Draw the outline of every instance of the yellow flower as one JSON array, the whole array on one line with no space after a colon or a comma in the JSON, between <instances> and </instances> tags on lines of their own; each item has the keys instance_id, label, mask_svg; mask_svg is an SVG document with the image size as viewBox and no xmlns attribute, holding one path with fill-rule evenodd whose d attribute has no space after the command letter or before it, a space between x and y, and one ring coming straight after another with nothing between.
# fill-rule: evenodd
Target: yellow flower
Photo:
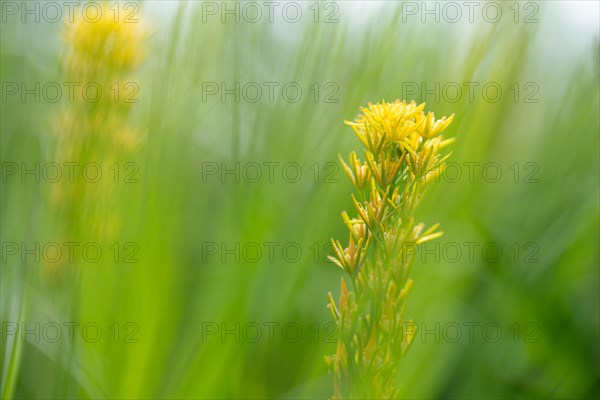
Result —
<instances>
[{"instance_id":1,"label":"yellow flower","mask_svg":"<svg viewBox=\"0 0 600 400\"><path fill-rule=\"evenodd\" d=\"M448 127L455 117L453 113L449 118L443 117L439 120L436 121L435 116L433 112L428 112L426 117L426 121L422 128L419 132L424 139L429 139L439 134Z\"/></svg>"},{"instance_id":2,"label":"yellow flower","mask_svg":"<svg viewBox=\"0 0 600 400\"><path fill-rule=\"evenodd\" d=\"M391 103L383 101L375 104L368 103L368 107L360 107L361 112L354 122L344 121L347 125L351 126L357 136L369 151L376 157L382 151L395 144L408 151L416 149L422 138L429 139L439 135L454 120L454 114L448 118L444 117L437 121L432 111L424 114L425 103L417 105L414 101L408 102L397 100Z\"/></svg>"},{"instance_id":3,"label":"yellow flower","mask_svg":"<svg viewBox=\"0 0 600 400\"><path fill-rule=\"evenodd\" d=\"M81 165L92 162L99 164L102 171L109 171L134 156L141 142L140 132L130 124L131 113L138 87L137 83L127 82L128 74L135 74L135 68L142 59L143 40L147 37L136 21L126 22L115 10L116 3L102 2L95 13L77 12L75 19L66 23L63 33L65 51L63 77L65 81L75 83L74 98L58 110L55 128L55 158L62 162L75 162ZM119 230L123 215L115 204L120 187L105 175L99 183L91 183L79 176L71 182L53 185L52 192L53 203L68 222L64 234L67 238L76 237L81 232L91 232L100 240L114 237ZM115 179L123 179L115 169ZM95 99L91 101L86 96L90 96ZM91 86L96 89L88 91Z\"/></svg>"},{"instance_id":4,"label":"yellow flower","mask_svg":"<svg viewBox=\"0 0 600 400\"><path fill-rule=\"evenodd\" d=\"M67 68L81 77L88 77L102 71L128 70L135 66L141 61L142 57L140 50L140 45L146 34L141 30L138 22L127 22L115 17L114 10L109 9L109 3L105 2L100 5L97 18L83 17L83 13L75 13L78 17L72 22L67 25L64 35L66 41L70 49L67 59Z\"/></svg>"},{"instance_id":5,"label":"yellow flower","mask_svg":"<svg viewBox=\"0 0 600 400\"><path fill-rule=\"evenodd\" d=\"M345 171L353 185L359 190L363 190L367 185L370 179L370 170L366 164L363 165L357 157L354 151L350 155L350 167L346 164L341 156L339 156L340 161Z\"/></svg>"},{"instance_id":6,"label":"yellow flower","mask_svg":"<svg viewBox=\"0 0 600 400\"><path fill-rule=\"evenodd\" d=\"M346 124L350 125L368 150L377 155L380 151L373 151L378 149L371 144L379 144L380 140L385 140L388 144L392 142L399 142L420 126L423 121L422 112L425 106L425 103L418 105L413 101L409 103L403 101L397 100L391 103L383 101L375 104L368 103L368 107L361 107L361 113L354 122L346 121Z\"/></svg>"},{"instance_id":7,"label":"yellow flower","mask_svg":"<svg viewBox=\"0 0 600 400\"><path fill-rule=\"evenodd\" d=\"M338 240L332 240L333 254L328 258L351 276L351 288L342 283L338 309L331 293L328 294L330 311L340 331L337 353L327 358L334 377L334 399L357 398L397 398L399 393L396 386L397 364L409 348L416 331L405 329L404 309L413 282L408 276L413 260L404 249L405 245L419 246L442 235L437 224L428 229L421 223L415 225L414 213L428 185L436 180L443 170L449 154L444 155L439 151L454 140L444 139L440 134L454 120L454 115L436 121L434 114L424 112L425 105L397 100L391 103L383 102L362 107L354 122L344 121L351 127L364 146L364 161L359 160L355 152L351 152L348 164L340 157L344 170L359 193L351 196L357 217L352 219L346 211L341 214L350 235L348 244L345 248Z\"/></svg>"}]
</instances>

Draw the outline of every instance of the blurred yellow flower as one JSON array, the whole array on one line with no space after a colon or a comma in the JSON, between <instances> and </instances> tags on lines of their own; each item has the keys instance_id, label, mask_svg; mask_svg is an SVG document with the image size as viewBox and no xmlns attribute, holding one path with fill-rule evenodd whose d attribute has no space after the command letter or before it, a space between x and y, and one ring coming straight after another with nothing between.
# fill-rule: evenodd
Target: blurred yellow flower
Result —
<instances>
[{"instance_id":1,"label":"blurred yellow flower","mask_svg":"<svg viewBox=\"0 0 600 400\"><path fill-rule=\"evenodd\" d=\"M123 179L118 170L119 166L131 161L141 143L141 134L130 122L131 108L136 102L140 84L130 81L135 68L143 59L142 41L147 37L139 22L120 20L116 17L114 8L118 3L103 2L99 6L97 16L93 19L81 12L75 13L75 19L66 23L64 30L65 51L63 76L65 81L74 83L74 97L55 115L55 157L58 161L85 165L92 162L98 165L103 179L98 182L89 182L79 176L71 182L63 182L53 186L51 198L56 209L69 222L64 234L69 240L84 232L93 234L95 239L111 239L117 234L123 217L116 206L117 185ZM90 96L89 92L95 92L95 96Z\"/></svg>"},{"instance_id":2,"label":"blurred yellow flower","mask_svg":"<svg viewBox=\"0 0 600 400\"><path fill-rule=\"evenodd\" d=\"M141 43L147 36L140 26L139 22L127 22L119 20L109 8L109 3L102 2L97 20L84 19L83 13L75 13L78 17L66 27L64 34L65 41L69 48L69 52L67 56L67 68L78 75L86 78L105 71L123 71L131 69L141 62L143 55L141 51Z\"/></svg>"}]
</instances>

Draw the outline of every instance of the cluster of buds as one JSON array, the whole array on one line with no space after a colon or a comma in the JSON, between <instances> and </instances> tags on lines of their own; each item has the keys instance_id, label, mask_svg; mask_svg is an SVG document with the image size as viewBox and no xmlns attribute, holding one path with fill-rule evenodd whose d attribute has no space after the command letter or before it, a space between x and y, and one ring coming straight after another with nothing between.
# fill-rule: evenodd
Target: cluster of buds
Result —
<instances>
[{"instance_id":1,"label":"cluster of buds","mask_svg":"<svg viewBox=\"0 0 600 400\"><path fill-rule=\"evenodd\" d=\"M329 308L340 333L336 353L326 358L334 378L334 399L361 398L398 398L397 371L398 363L410 346L413 338L412 331L407 330L404 316L405 300L413 283L409 276L413 252L406 251L406 243L417 245L441 236L438 225L425 229L423 224L414 222L414 211L429 184L442 173L448 156L439 152L454 140L443 139L440 135L454 119L454 115L436 120L432 112L424 113L425 104L397 100L392 103L371 104L361 109L361 113L354 122L347 122L364 146L364 161L360 160L355 152L350 153L348 164L340 157L344 169L357 192L351 196L358 216L352 219L344 210L342 217L350 233L348 245L344 247L338 240L332 240L334 255L329 258L347 273L351 283L351 291L342 277L340 298L337 303L329 292Z\"/></svg>"}]
</instances>

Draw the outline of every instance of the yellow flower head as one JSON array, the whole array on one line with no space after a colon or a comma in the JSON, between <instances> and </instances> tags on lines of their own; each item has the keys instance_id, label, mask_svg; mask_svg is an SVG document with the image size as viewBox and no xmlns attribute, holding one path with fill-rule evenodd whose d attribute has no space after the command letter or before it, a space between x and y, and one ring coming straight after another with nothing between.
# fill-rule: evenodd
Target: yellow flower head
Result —
<instances>
[{"instance_id":1,"label":"yellow flower head","mask_svg":"<svg viewBox=\"0 0 600 400\"><path fill-rule=\"evenodd\" d=\"M352 127L359 138L368 149L377 155L377 149L372 149L370 144L378 144L383 148L389 143L401 141L412 132L417 129L422 121L422 111L425 107L425 103L418 105L414 102L407 103L404 101L397 100L391 103L384 102L373 104L369 102L368 107L361 107L361 112L354 122L345 121Z\"/></svg>"},{"instance_id":2,"label":"yellow flower head","mask_svg":"<svg viewBox=\"0 0 600 400\"><path fill-rule=\"evenodd\" d=\"M344 121L347 125L351 126L358 137L368 150L376 156L383 150L393 144L397 144L403 147L408 144L416 145L415 141L420 141L420 137L428 139L438 135L452 122L454 115L448 118L444 117L436 121L432 112L424 114L425 103L417 104L413 101L409 102L397 100L390 103L384 101L375 104L369 103L367 107L361 107L361 112L354 122Z\"/></svg>"},{"instance_id":3,"label":"yellow flower head","mask_svg":"<svg viewBox=\"0 0 600 400\"><path fill-rule=\"evenodd\" d=\"M65 40L69 46L70 52L67 57L67 68L85 77L99 73L115 71L125 71L137 65L143 57L140 50L142 41L146 35L141 29L138 22L124 20L123 16L115 13L114 7L110 8L108 3L103 3L98 8L99 12L94 16L88 16L84 18L83 13L77 13L74 21L68 23L64 34Z\"/></svg>"}]
</instances>

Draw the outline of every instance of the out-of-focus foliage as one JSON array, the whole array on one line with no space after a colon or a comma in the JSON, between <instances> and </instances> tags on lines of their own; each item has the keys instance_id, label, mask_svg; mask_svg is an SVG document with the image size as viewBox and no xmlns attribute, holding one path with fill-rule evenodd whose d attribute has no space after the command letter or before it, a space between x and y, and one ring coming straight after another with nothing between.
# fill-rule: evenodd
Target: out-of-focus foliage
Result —
<instances>
[{"instance_id":1,"label":"out-of-focus foliage","mask_svg":"<svg viewBox=\"0 0 600 400\"><path fill-rule=\"evenodd\" d=\"M430 225L440 222L445 234L415 259L411 300L405 313L421 328L399 370L400 395L410 398L589 398L599 395L599 351L599 80L598 41L574 29L583 13L566 13L566 2L537 3L536 22L516 21L509 2L502 2L503 18L492 24L477 16L474 23L408 17L400 2L338 2L337 22L323 24L324 7L316 24L310 3L300 3L305 16L297 23L262 20L256 23L208 14L202 2L142 3L137 17L148 31L143 61L129 79L139 85L138 100L124 118L139 131L140 143L119 167L122 174L133 173L137 182L116 182L111 211L124 217L116 234L101 245L106 254L96 263L77 262L49 275L47 266L4 245L61 242L61 218L49 204L54 183L7 174L6 166L55 163L53 121L69 103L66 97L56 103L13 95L2 99L0 153L3 168L1 202L1 242L2 393L17 398L324 398L334 391L323 356L335 351L326 292L339 286L341 271L326 260L329 239L347 234L338 211L351 208L350 188L336 157L361 147L343 121L354 119L358 107L370 101L402 99L425 103L438 114L458 116L445 133L456 138L452 160L458 166L430 188L416 219ZM5 97L8 83L63 82L67 45L63 40L63 23L23 23L9 16L1 24L0 76ZM36 325L60 324L63 337L54 343L34 334L9 334L13 326L21 323L35 332ZM236 87L254 82L263 89L260 101L228 93L221 102L222 90ZM259 243L264 254L258 259L226 253L237 244ZM104 330L98 342L81 339L81 328L93 322ZM286 101L280 89L292 81L304 90L297 102ZM83 224L74 241L98 241ZM253 170L243 170L250 162L262 166L262 177L255 182ZM282 168L296 162L303 173L296 183L294 170ZM73 342L68 339L69 323L79 323ZM269 98L268 81L277 83L273 102ZM239 183L234 173L220 174L240 164ZM264 243L276 243L272 258ZM121 252L115 263L113 242ZM135 263L124 262L133 251ZM262 335L255 340L256 324ZM503 94L495 101L497 86Z\"/></svg>"}]
</instances>

